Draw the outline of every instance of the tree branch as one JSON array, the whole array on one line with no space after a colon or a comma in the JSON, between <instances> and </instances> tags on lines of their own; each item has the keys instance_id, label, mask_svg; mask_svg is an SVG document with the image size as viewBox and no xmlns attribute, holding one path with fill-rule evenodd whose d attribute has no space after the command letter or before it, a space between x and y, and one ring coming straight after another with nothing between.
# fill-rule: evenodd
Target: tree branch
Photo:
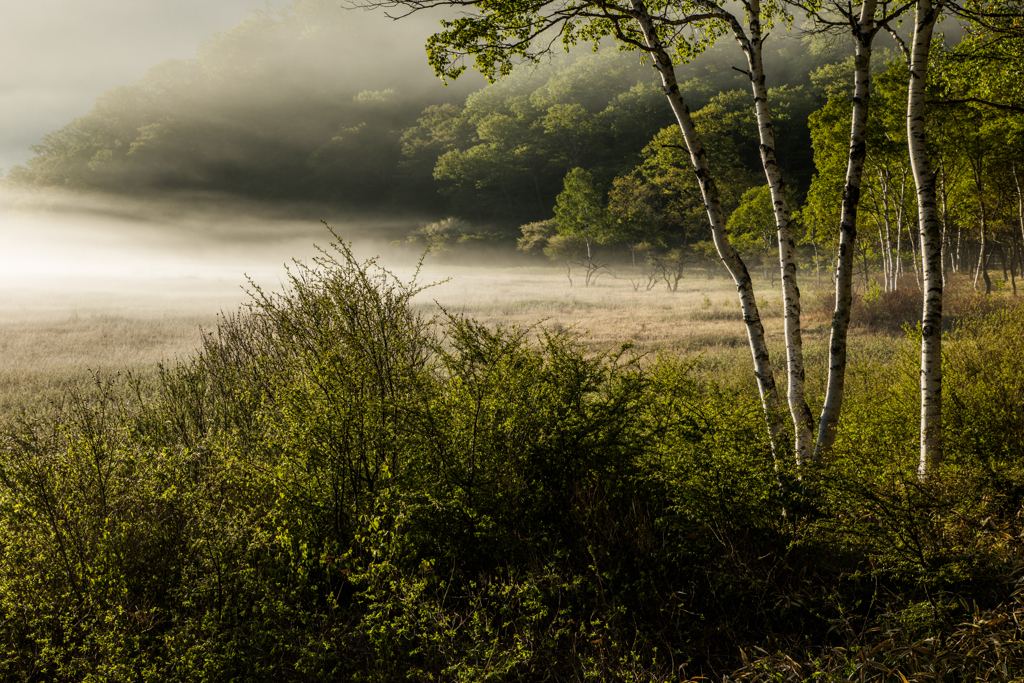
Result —
<instances>
[{"instance_id":1,"label":"tree branch","mask_svg":"<svg viewBox=\"0 0 1024 683\"><path fill-rule=\"evenodd\" d=\"M906 44L900 36L889 25L885 25L885 29L893 38L900 50L908 66L910 62L910 52Z\"/></svg>"},{"instance_id":2,"label":"tree branch","mask_svg":"<svg viewBox=\"0 0 1024 683\"><path fill-rule=\"evenodd\" d=\"M1024 108L993 102L979 98L973 97L970 98L946 100L932 100L926 101L926 104L935 105L953 105L975 103L991 107L996 109L1018 113L1024 113Z\"/></svg>"}]
</instances>

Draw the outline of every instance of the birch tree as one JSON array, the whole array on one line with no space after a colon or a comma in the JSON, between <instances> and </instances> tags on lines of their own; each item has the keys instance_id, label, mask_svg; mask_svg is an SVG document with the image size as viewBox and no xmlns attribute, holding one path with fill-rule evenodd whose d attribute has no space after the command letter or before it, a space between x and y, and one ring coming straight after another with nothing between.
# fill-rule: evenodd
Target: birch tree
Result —
<instances>
[{"instance_id":1,"label":"birch tree","mask_svg":"<svg viewBox=\"0 0 1024 683\"><path fill-rule=\"evenodd\" d=\"M916 190L923 273L923 300L921 326L920 399L920 441L918 477L924 481L943 461L942 431L942 402L941 379L943 279L942 274L942 227L936 195L936 177L929 154L926 133L926 102L930 55L935 26L943 11L946 0L916 0L914 26L911 45L907 47L894 31L893 36L901 46L909 69L908 92L906 118L908 149Z\"/></svg>"},{"instance_id":2,"label":"birch tree","mask_svg":"<svg viewBox=\"0 0 1024 683\"><path fill-rule=\"evenodd\" d=\"M773 444L783 432L783 423L777 418L778 392L752 283L745 264L729 241L718 186L676 76L675 64L696 58L726 32L732 31L752 64L748 74L756 92L763 93L757 105L759 121L770 124L760 59L761 31L788 16L774 0L764 8L758 0L747 0L742 4L753 27L750 37L744 32L742 22L711 0L688 0L681 2L634 0L532 0L526 3L486 2L479 0L372 0L361 5L382 7L393 11L396 18L421 10L439 7L458 8L462 14L458 18L441 20L442 30L427 41L428 60L440 76L454 79L466 70L466 58L471 58L476 69L492 80L510 73L518 61L537 62L560 39L567 48L582 40L596 42L610 35L622 48L641 52L650 62L658 74L664 94L679 127L701 193L715 247L736 286L758 388ZM798 458L808 451L809 415L803 395L803 360L798 356L790 371L790 394L798 396L797 426ZM788 307L797 322L796 345L788 345L799 350L798 294ZM769 134L767 155L772 161L772 173L781 182L774 159L774 143ZM783 202L778 210L788 228L788 208ZM795 263L786 276L795 285ZM783 242L793 242L786 233Z\"/></svg>"},{"instance_id":3,"label":"birch tree","mask_svg":"<svg viewBox=\"0 0 1024 683\"><path fill-rule=\"evenodd\" d=\"M928 479L942 463L944 456L942 426L942 323L943 288L942 267L942 223L936 195L936 174L933 170L926 137L926 112L928 76L935 25L946 8L968 19L985 35L1011 39L1003 41L1003 50L1009 45L1008 53L1019 50L1024 33L1021 23L1021 3L1017 0L1002 0L957 4L949 0L916 0L914 30L910 47L901 44L909 69L907 112L908 147L916 186L923 276L923 299L921 329L921 356L920 377L921 397L918 478ZM1021 91L1020 78L1007 78L1004 68L997 67L989 79L999 85L991 91L1017 93ZM971 101L983 102L1000 108L1015 107L972 96Z\"/></svg>"},{"instance_id":4,"label":"birch tree","mask_svg":"<svg viewBox=\"0 0 1024 683\"><path fill-rule=\"evenodd\" d=\"M582 243L581 263L585 270L585 287L596 283L597 277L608 267L596 259L595 246L607 242L612 235L612 221L604 202L603 194L597 187L592 176L582 168L575 168L568 173L564 180L564 190L557 196L555 208L555 220L560 236Z\"/></svg>"},{"instance_id":5,"label":"birch tree","mask_svg":"<svg viewBox=\"0 0 1024 683\"><path fill-rule=\"evenodd\" d=\"M823 30L850 32L854 45L854 69L853 104L850 122L849 143L839 222L839 242L836 260L835 287L835 303L829 343L829 372L824 403L818 423L818 434L813 455L817 458L832 448L836 438L839 417L844 396L848 333L852 306L852 285L854 265L854 247L857 236L857 221L864 164L867 152L867 129L869 109L872 46L875 36L904 11L905 6L882 3L880 18L876 16L880 8L877 0L864 0L860 5L832 3L827 6L827 12L817 11L815 5L804 6Z\"/></svg>"},{"instance_id":6,"label":"birch tree","mask_svg":"<svg viewBox=\"0 0 1024 683\"><path fill-rule=\"evenodd\" d=\"M428 40L428 58L439 75L455 78L466 69L465 58L472 58L477 69L492 78L510 73L517 59L534 61L551 49L553 33L567 46L611 36L625 49L640 51L649 59L661 80L662 88L677 122L701 191L714 245L736 285L751 351L758 388L774 443L782 433L782 423L775 417L778 394L750 277L745 264L728 239L719 191L708 158L676 78L675 63L694 58L726 33L734 39L745 57L746 69L740 69L749 79L758 134L761 161L771 196L776 229L783 296L787 378L787 399L797 463L803 464L831 446L842 398L842 382L837 377L845 372L846 331L850 294L838 296L840 313L835 317L832 366L836 368L827 403L825 448L815 447L814 420L806 400L800 314L801 310L791 213L778 160L762 54L766 33L776 25L788 25L792 18L779 0L740 0L740 16L728 9L732 6L712 0L667 1L663 0L535 0L525 3L487 2L480 0L381 0L375 5L391 8L401 15L432 7L456 7L465 13L457 19L441 20L443 30ZM849 13L857 31L871 39L876 31L875 0L868 0L859 14ZM852 167L858 172L864 149L853 132ZM841 249L852 260L851 231ZM852 206L856 205L857 185L850 184ZM848 283L850 266L843 266L842 279ZM854 213L844 220L853 227L856 219ZM866 92L858 92L866 107Z\"/></svg>"}]
</instances>

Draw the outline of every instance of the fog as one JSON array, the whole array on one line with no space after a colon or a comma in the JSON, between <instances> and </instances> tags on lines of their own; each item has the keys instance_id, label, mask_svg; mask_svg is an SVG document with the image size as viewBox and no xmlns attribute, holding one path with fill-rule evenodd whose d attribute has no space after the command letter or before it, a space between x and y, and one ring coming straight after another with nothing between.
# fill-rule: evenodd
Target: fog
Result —
<instances>
[{"instance_id":1,"label":"fog","mask_svg":"<svg viewBox=\"0 0 1024 683\"><path fill-rule=\"evenodd\" d=\"M253 283L268 291L279 290L287 277L285 268L296 260L308 262L317 254L317 244L326 247L334 239L323 224L309 218L289 218L286 211L275 211L225 198L201 197L158 202L58 193L48 195L46 203L0 194L0 321L62 319L70 315L104 315L113 312L123 316L188 315L212 316L221 311L230 313L249 300ZM330 224L362 260L382 254L389 265L405 272L415 261L415 255L391 248L386 236L402 234L416 223L411 219L386 222L358 216L347 220L336 217Z\"/></svg>"},{"instance_id":2,"label":"fog","mask_svg":"<svg viewBox=\"0 0 1024 683\"><path fill-rule=\"evenodd\" d=\"M264 4L250 0L191 0L131 2L120 0L96 0L86 3L70 0L35 0L31 2L4 2L0 36L0 99L0 168L7 168L30 158L29 145L36 143L42 135L87 112L98 94L111 87L128 84L141 77L150 66L168 59L192 57L198 44L216 31L226 30Z\"/></svg>"},{"instance_id":3,"label":"fog","mask_svg":"<svg viewBox=\"0 0 1024 683\"><path fill-rule=\"evenodd\" d=\"M28 3L3 2L3 20L0 24L0 102L0 169L6 170L32 157L29 147L39 142L43 135L88 112L98 96L106 90L138 81L153 67L168 60L195 59L218 33L228 33L239 24L274 15L290 3L282 1L236 0L148 0L144 2L101 0L85 3L74 0L38 0ZM426 38L437 25L437 17L421 16L395 24L380 13L344 10L336 1L308 0L297 4L337 14L337 22L354 28L333 50L317 46L291 55L291 79L302 79L311 69L328 77L328 82L358 76L371 81L386 73L408 75L411 70L419 80L432 81L423 50ZM261 50L278 46L253 46L234 39L238 59L259 60ZM287 84L288 74L281 74L281 83L266 83L267 89Z\"/></svg>"},{"instance_id":4,"label":"fog","mask_svg":"<svg viewBox=\"0 0 1024 683\"><path fill-rule=\"evenodd\" d=\"M163 1L140 4L108 0L82 7L67 0L49 0L8 12L3 35L8 67L2 74L6 145L43 141L36 154L7 175L0 186L0 303L5 319L116 311L125 315L159 315L166 311L208 314L233 309L246 300L246 277L264 288L280 287L286 262L310 259L330 238L318 219L326 219L362 258L382 255L387 266L406 272L419 250L390 246L423 222L436 220L449 212L434 181L433 163L444 150L424 134L426 154L404 166L401 134L415 125L427 106L446 103L461 105L484 81L472 71L447 87L432 75L422 48L440 18L424 12L395 23L382 13L343 9L335 0L306 0L249 7L250 0L228 0L214 10L190 0L173 4ZM739 76L727 66L742 61L731 40L679 74L715 83L702 98L732 84ZM623 88L654 75L632 55L633 70L623 70ZM559 189L564 168L550 166L549 198ZM431 275L443 276L443 259L430 255ZM467 214L484 202L474 188ZM775 61L790 54L781 40ZM486 215L475 228L491 231Z\"/></svg>"},{"instance_id":5,"label":"fog","mask_svg":"<svg viewBox=\"0 0 1024 683\"><path fill-rule=\"evenodd\" d=\"M0 193L0 308L5 319L115 310L128 314L186 311L215 313L247 301L247 278L264 287L279 287L291 259L307 259L332 238L318 220L326 218L363 258L387 252L390 240L403 238L422 219L414 211L390 210L385 219L371 211L324 206L310 187L344 186L333 177L311 176L307 159L347 121L346 113L381 118L354 99L361 90L396 90L407 119L431 102L456 100L481 84L470 78L455 88L446 88L427 67L423 47L438 18L423 16L396 23L379 13L347 10L330 0L267 3L245 0L128 3L108 0L85 5L64 0L44 0L6 8L0 43L0 102L5 115L0 125L0 169L31 160L20 183L6 182ZM44 157L27 150L52 131ZM362 187L351 191L356 198L373 194Z\"/></svg>"}]
</instances>

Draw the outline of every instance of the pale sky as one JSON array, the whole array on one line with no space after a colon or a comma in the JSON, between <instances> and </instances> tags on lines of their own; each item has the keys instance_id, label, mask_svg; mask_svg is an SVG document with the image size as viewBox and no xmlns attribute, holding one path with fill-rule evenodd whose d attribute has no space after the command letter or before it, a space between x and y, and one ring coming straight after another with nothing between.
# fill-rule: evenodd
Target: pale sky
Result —
<instances>
[{"instance_id":1,"label":"pale sky","mask_svg":"<svg viewBox=\"0 0 1024 683\"><path fill-rule=\"evenodd\" d=\"M65 125L73 118L89 112L96 97L111 87L130 84L143 75L147 68L167 59L193 57L199 44L217 31L226 30L249 15L250 11L267 6L259 0L0 0L0 168L5 170L32 157L29 146L37 143L42 135ZM275 8L284 5L280 1L269 4Z\"/></svg>"}]
</instances>

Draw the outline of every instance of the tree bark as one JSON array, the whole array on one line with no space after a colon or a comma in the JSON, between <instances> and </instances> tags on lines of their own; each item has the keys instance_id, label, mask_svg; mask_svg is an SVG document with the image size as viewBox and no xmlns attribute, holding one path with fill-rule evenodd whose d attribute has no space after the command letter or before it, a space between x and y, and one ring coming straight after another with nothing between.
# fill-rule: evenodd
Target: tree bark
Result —
<instances>
[{"instance_id":1,"label":"tree bark","mask_svg":"<svg viewBox=\"0 0 1024 683\"><path fill-rule=\"evenodd\" d=\"M949 252L949 235L948 224L949 220L948 207L948 196L947 165L944 160L940 159L939 172L939 195L941 202L941 212L940 212L942 228L941 240L942 262L942 273L944 287L948 282L948 273L952 258Z\"/></svg>"},{"instance_id":2,"label":"tree bark","mask_svg":"<svg viewBox=\"0 0 1024 683\"><path fill-rule=\"evenodd\" d=\"M763 39L760 22L760 0L745 0L750 33L749 38L733 15L725 16L747 60L759 134L761 159L771 192L779 245L779 260L784 308L784 332L787 357L787 398L795 435L795 451L797 463L803 464L812 460L814 451L813 418L806 397L801 328L801 302L797 280L796 249L791 227L791 215L785 191L785 185L777 161L775 143L762 58Z\"/></svg>"},{"instance_id":3,"label":"tree bark","mask_svg":"<svg viewBox=\"0 0 1024 683\"><path fill-rule=\"evenodd\" d=\"M869 106L871 45L874 33L876 0L865 0L854 36L855 50L854 89L847 171L844 187L840 223L840 237L835 289L835 305L829 343L829 371L825 397L818 425L818 434L814 451L814 459L818 460L834 446L840 412L844 396L848 333L851 314L854 246L857 235L857 218L863 169L866 153L866 135Z\"/></svg>"},{"instance_id":4,"label":"tree bark","mask_svg":"<svg viewBox=\"0 0 1024 683\"><path fill-rule=\"evenodd\" d=\"M1018 175L1016 160L1011 163L1012 172L1018 196L1018 214L1022 238L1024 238L1024 189Z\"/></svg>"},{"instance_id":5,"label":"tree bark","mask_svg":"<svg viewBox=\"0 0 1024 683\"><path fill-rule=\"evenodd\" d=\"M942 9L942 0L933 4L931 0L917 0L913 41L909 64L910 70L907 115L908 144L916 188L924 276L923 293L920 383L921 388L919 478L925 481L943 462L942 407L942 311L943 295L941 271L941 225L937 208L934 173L928 156L925 128L925 105L929 54L934 27Z\"/></svg>"},{"instance_id":6,"label":"tree bark","mask_svg":"<svg viewBox=\"0 0 1024 683\"><path fill-rule=\"evenodd\" d=\"M980 231L979 254L973 285L974 290L977 291L978 287L978 277L982 275L986 286L986 294L991 294L991 281L987 271L988 267L987 225L985 205L983 200L980 200Z\"/></svg>"},{"instance_id":7,"label":"tree bark","mask_svg":"<svg viewBox=\"0 0 1024 683\"><path fill-rule=\"evenodd\" d=\"M986 288L986 294L991 294L991 280L988 274L988 265L990 254L988 243L988 208L985 202L983 180L985 165L986 150L981 147L967 154L971 168L977 197L979 212L979 227L980 231L979 256L972 288L977 292L979 275L983 277Z\"/></svg>"},{"instance_id":8,"label":"tree bark","mask_svg":"<svg viewBox=\"0 0 1024 683\"><path fill-rule=\"evenodd\" d=\"M711 228L712 238L721 259L735 283L753 360L754 372L774 451L782 428L777 416L779 399L763 327L759 314L750 276L745 264L730 243L725 229L726 221L717 187L711 172L705 151L679 88L671 58L657 34L653 21L642 0L631 0L630 4L655 67L661 77L663 89L682 133L699 185Z\"/></svg>"}]
</instances>

